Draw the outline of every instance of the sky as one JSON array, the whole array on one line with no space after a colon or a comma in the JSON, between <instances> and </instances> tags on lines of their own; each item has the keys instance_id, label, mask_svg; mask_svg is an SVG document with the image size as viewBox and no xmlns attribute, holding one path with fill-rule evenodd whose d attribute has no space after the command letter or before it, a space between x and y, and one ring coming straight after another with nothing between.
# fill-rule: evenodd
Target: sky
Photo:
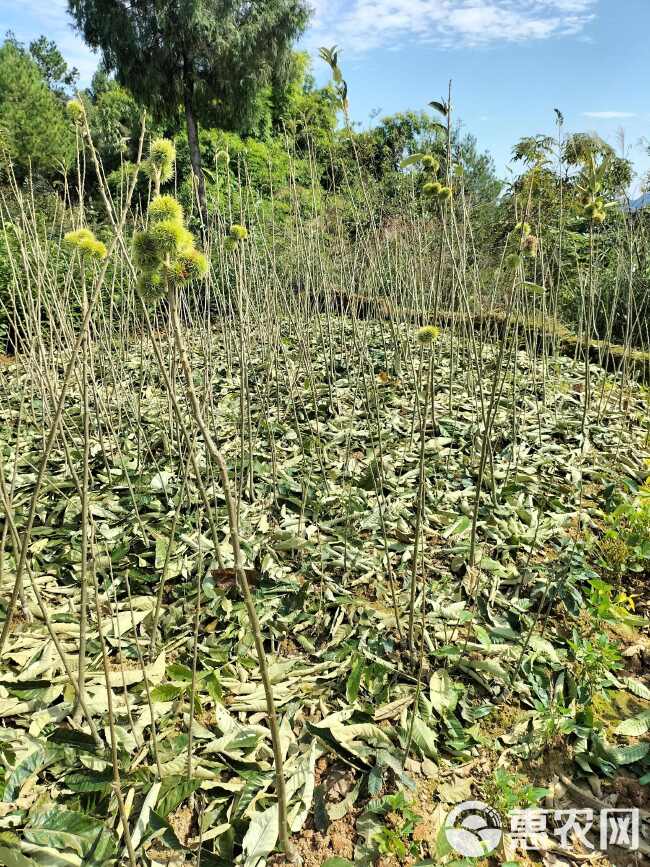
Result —
<instances>
[{"instance_id":1,"label":"sky","mask_svg":"<svg viewBox=\"0 0 650 867\"><path fill-rule=\"evenodd\" d=\"M639 179L650 170L650 54L648 48L650 29L650 0L310 0L314 11L311 24L301 43L316 59L319 46L339 46L339 61L348 84L352 118L363 128L371 124L373 118L409 109L418 110L444 95L451 79L455 114L478 139L479 147L492 153L499 175L506 179L513 168L510 157L512 145L522 136L555 133L554 107L562 110L568 131L594 131L633 160ZM98 61L72 29L64 0L0 0L0 31L12 30L25 43L42 33L55 40L69 62L79 68L83 84L89 81ZM327 81L327 70L317 58L313 67L319 84Z\"/></svg>"}]
</instances>

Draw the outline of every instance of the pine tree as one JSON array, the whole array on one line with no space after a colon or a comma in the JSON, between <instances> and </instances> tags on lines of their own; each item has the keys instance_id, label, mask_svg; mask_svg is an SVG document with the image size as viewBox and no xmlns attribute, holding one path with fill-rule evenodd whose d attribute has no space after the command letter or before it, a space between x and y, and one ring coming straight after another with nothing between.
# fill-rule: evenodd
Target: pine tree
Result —
<instances>
[{"instance_id":1,"label":"pine tree","mask_svg":"<svg viewBox=\"0 0 650 867\"><path fill-rule=\"evenodd\" d=\"M74 156L74 134L66 119L64 105L55 93L50 89L38 64L15 39L8 37L0 47L0 145L10 158L19 177L27 175L30 170L47 175L56 175L72 163Z\"/></svg>"}]
</instances>

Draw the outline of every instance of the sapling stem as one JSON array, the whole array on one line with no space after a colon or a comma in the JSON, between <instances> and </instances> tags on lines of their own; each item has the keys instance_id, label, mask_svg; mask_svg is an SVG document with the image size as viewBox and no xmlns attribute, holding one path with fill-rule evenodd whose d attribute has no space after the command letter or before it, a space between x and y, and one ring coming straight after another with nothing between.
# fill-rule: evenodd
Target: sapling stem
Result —
<instances>
[{"instance_id":1,"label":"sapling stem","mask_svg":"<svg viewBox=\"0 0 650 867\"><path fill-rule=\"evenodd\" d=\"M429 347L429 361L427 369L427 378L424 405L421 417L419 460L419 473L416 506L416 521L414 539L414 548L412 561L410 595L408 634L408 643L410 652L414 653L414 630L415 604L417 592L417 568L424 506L426 481L425 464L426 430L428 415L429 402L432 398L433 365L434 357L432 347ZM423 574L423 585L426 580ZM426 332L423 328L420 333Z\"/></svg>"},{"instance_id":2,"label":"sapling stem","mask_svg":"<svg viewBox=\"0 0 650 867\"><path fill-rule=\"evenodd\" d=\"M225 460L206 424L193 381L193 373L186 346L178 313L176 291L171 285L167 295L174 339L185 380L187 393L194 418L199 428L205 444L218 469L227 510L230 540L233 552L235 573L242 594L255 644L265 696L274 757L278 810L280 843L289 863L299 863L300 857L291 845L288 824L288 808L285 783L280 732L260 625L243 562L236 505Z\"/></svg>"}]
</instances>

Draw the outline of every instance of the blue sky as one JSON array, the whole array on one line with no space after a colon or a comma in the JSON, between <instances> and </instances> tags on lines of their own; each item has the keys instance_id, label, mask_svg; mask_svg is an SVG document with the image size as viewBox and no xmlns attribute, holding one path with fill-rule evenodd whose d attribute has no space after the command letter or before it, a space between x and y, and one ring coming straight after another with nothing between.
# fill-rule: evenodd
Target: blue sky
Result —
<instances>
[{"instance_id":1,"label":"blue sky","mask_svg":"<svg viewBox=\"0 0 650 867\"><path fill-rule=\"evenodd\" d=\"M477 136L479 145L493 153L499 173L506 177L511 145L522 135L554 132L554 107L561 108L569 131L595 131L619 149L621 130L625 149L640 175L650 171L650 157L643 137L650 139L650 106L648 38L650 31L650 0L312 0L315 14L303 44L315 54L319 46L337 44L341 50L340 61L349 84L352 115L361 125L368 125L374 110L383 115L410 108L418 110L444 94L450 77L453 81L456 111L467 129ZM88 81L97 61L73 32L68 19L65 0L0 0L0 29L11 29L25 42L42 32L55 39L70 62L77 66ZM318 81L326 80L326 72L319 60L314 63Z\"/></svg>"}]
</instances>

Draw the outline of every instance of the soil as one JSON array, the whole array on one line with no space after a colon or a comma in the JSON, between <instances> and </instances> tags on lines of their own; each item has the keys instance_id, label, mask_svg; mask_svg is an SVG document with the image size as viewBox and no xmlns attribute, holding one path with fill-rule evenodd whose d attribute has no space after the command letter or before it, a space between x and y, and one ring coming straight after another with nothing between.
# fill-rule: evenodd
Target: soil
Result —
<instances>
[{"instance_id":1,"label":"soil","mask_svg":"<svg viewBox=\"0 0 650 867\"><path fill-rule=\"evenodd\" d=\"M353 860L356 837L356 821L360 810L353 810L342 819L332 823L324 834L311 828L305 828L300 834L293 838L293 842L303 861L303 867L319 867L330 858L337 856L349 860ZM269 867L290 867L289 863L280 855L268 860Z\"/></svg>"}]
</instances>

